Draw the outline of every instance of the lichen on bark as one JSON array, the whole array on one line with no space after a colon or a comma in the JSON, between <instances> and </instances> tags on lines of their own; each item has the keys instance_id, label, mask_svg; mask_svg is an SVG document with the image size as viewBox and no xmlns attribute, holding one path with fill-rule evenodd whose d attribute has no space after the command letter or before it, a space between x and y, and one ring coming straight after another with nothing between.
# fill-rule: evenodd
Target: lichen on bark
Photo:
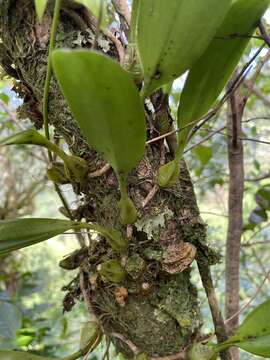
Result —
<instances>
[{"instance_id":1,"label":"lichen on bark","mask_svg":"<svg viewBox=\"0 0 270 360\"><path fill-rule=\"evenodd\" d=\"M196 288L191 282L189 266L195 255L210 261L213 257L206 244L206 228L200 217L192 184L186 165L182 161L180 179L174 187L157 190L154 197L145 206L144 201L156 185L155 178L165 149L163 141L147 147L144 158L129 177L128 182L129 193L139 211L139 220L134 226L127 229L120 224L117 204L119 200L118 185L114 174L111 169L100 177L89 178L85 185L72 184L75 192L80 195L80 211L74 211L76 219L96 222L129 233L129 245L125 254L116 254L103 239L92 240L86 255L80 258L79 264L84 277L87 281L87 293L93 310L101 322L107 334L120 333L133 342L140 350L152 355L164 356L175 353L186 347L199 336L202 321L198 304ZM1 39L11 66L19 76L14 89L24 98L24 105L18 112L28 116L38 129L42 126L41 115L43 88L45 78L48 52L49 32L52 12L50 5L41 24L37 21L32 0L2 0L0 14ZM71 152L87 160L91 172L103 166L104 162L88 145L81 134L59 89L54 78L50 86L49 109L50 124L54 127L55 132L65 140ZM92 44L95 30L85 12L84 8L69 9L68 2L64 2L66 7L62 9L57 38L57 47L75 48L79 46L90 48ZM98 267L102 262L118 258L127 274L124 280L115 284L108 281L98 273ZM101 33L102 41L98 42L99 50L118 60L118 53L112 40ZM129 348L119 339L112 338L118 350L122 351L128 358L132 355ZM191 244L185 256L193 256L182 266L182 262L185 254L181 252L185 243ZM155 114L148 111L148 134ZM174 255L173 249L180 254L177 259L170 259L170 254ZM165 155L165 160L169 161L172 156L169 151ZM76 285L80 296L79 283L75 281ZM132 267L130 258L134 260Z\"/></svg>"}]
</instances>

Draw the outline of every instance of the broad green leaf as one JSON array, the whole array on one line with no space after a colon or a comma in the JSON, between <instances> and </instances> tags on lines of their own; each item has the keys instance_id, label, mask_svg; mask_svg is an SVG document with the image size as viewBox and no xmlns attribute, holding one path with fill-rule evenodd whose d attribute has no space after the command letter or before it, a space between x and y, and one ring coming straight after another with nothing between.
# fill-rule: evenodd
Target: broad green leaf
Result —
<instances>
[{"instance_id":1,"label":"broad green leaf","mask_svg":"<svg viewBox=\"0 0 270 360\"><path fill-rule=\"evenodd\" d=\"M22 322L22 315L18 308L14 305L8 302L0 301L0 337L2 337L6 339L14 339L16 335L16 331L21 328Z\"/></svg>"},{"instance_id":2,"label":"broad green leaf","mask_svg":"<svg viewBox=\"0 0 270 360\"><path fill-rule=\"evenodd\" d=\"M26 352L12 351L0 351L0 360L54 360L54 359L56 360L56 358L51 358L34 355Z\"/></svg>"},{"instance_id":3,"label":"broad green leaf","mask_svg":"<svg viewBox=\"0 0 270 360\"><path fill-rule=\"evenodd\" d=\"M178 124L179 128L186 128L179 133L179 147L178 151L181 155L188 140L191 131L196 124L194 122L207 113L221 92L238 63L249 41L248 35L250 35L254 32L259 20L267 9L269 4L269 0L235 0L232 4L228 13L209 46L190 70L181 94L180 103L178 111ZM190 127L186 127L189 123Z\"/></svg>"},{"instance_id":4,"label":"broad green leaf","mask_svg":"<svg viewBox=\"0 0 270 360\"><path fill-rule=\"evenodd\" d=\"M222 344L218 345L214 348L215 351L219 351L223 349L231 346L235 346L239 347L244 350L253 354L267 358L270 358L270 299L259 306L254 310L250 313L240 326L235 335L230 338Z\"/></svg>"},{"instance_id":5,"label":"broad green leaf","mask_svg":"<svg viewBox=\"0 0 270 360\"><path fill-rule=\"evenodd\" d=\"M109 58L98 53L84 50L56 50L53 54L53 64L56 75L65 96L78 123L90 146L94 147L109 162L116 172L126 174L135 167L144 154L146 135L145 121L143 107L142 103L136 88L129 76L117 63Z\"/></svg>"},{"instance_id":6,"label":"broad green leaf","mask_svg":"<svg viewBox=\"0 0 270 360\"><path fill-rule=\"evenodd\" d=\"M28 145L38 145L44 147L49 150L53 152L61 158L64 162L65 171L67 178L71 181L75 181L81 183L85 182L87 178L86 174L88 170L88 166L85 160L79 157L71 155L67 155L60 147L50 141L44 136L40 134L40 133L33 129L29 129L10 136L0 141L0 146L15 145L21 144ZM61 183L58 175L58 180L54 176L53 180L57 183ZM55 175L55 171L53 174L50 170L48 176Z\"/></svg>"},{"instance_id":7,"label":"broad green leaf","mask_svg":"<svg viewBox=\"0 0 270 360\"><path fill-rule=\"evenodd\" d=\"M127 195L124 184L128 173L135 167L144 154L146 137L146 129L143 105L137 90L133 82L126 71L121 68L115 61L101 54L85 50L55 50L52 59L54 70L63 92L80 127L89 144L107 160L116 172L120 185L122 199L126 199ZM124 223L128 219L122 219Z\"/></svg>"},{"instance_id":8,"label":"broad green leaf","mask_svg":"<svg viewBox=\"0 0 270 360\"><path fill-rule=\"evenodd\" d=\"M240 59L249 41L246 35L252 34L256 27L259 20L266 10L269 4L269 0L234 0L223 22L211 42L202 55L191 68L182 91L178 111L178 126L181 130L178 136L178 147L175 162L175 166L179 166L179 161L183 154L184 149L189 139L192 130L199 118L207 112L224 87ZM231 36L236 34L243 35L239 38L232 38ZM164 166L160 168L159 172L164 172ZM168 183L162 186L170 186Z\"/></svg>"},{"instance_id":9,"label":"broad green leaf","mask_svg":"<svg viewBox=\"0 0 270 360\"><path fill-rule=\"evenodd\" d=\"M47 3L48 0L35 0L35 4L36 10L39 20L42 20L46 7Z\"/></svg>"},{"instance_id":10,"label":"broad green leaf","mask_svg":"<svg viewBox=\"0 0 270 360\"><path fill-rule=\"evenodd\" d=\"M76 227L78 223L71 221L54 219L38 218L31 219L26 217L25 219L7 220L0 220L0 256L8 253L12 251L38 243L49 239L66 231Z\"/></svg>"},{"instance_id":11,"label":"broad green leaf","mask_svg":"<svg viewBox=\"0 0 270 360\"><path fill-rule=\"evenodd\" d=\"M144 95L148 95L156 89L180 76L194 64L209 44L225 16L230 6L231 0L173 0L168 1L160 0L139 0L136 26L137 41L139 53L144 71Z\"/></svg>"}]
</instances>

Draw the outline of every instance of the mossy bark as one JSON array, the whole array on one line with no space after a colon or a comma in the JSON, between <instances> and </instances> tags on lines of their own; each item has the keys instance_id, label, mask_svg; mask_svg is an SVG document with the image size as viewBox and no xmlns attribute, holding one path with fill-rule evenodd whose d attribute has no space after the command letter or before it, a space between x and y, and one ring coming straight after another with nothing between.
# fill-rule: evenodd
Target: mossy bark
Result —
<instances>
[{"instance_id":1,"label":"mossy bark","mask_svg":"<svg viewBox=\"0 0 270 360\"><path fill-rule=\"evenodd\" d=\"M200 217L193 188L186 165L182 162L180 178L174 187L157 190L146 206L144 201L155 186L155 175L164 156L166 161L172 159L169 152L163 155L165 148L163 142L158 142L147 148L144 158L128 179L129 193L140 213L140 218L134 226L126 228L120 224L117 204L119 200L118 184L111 169L99 177L89 179L83 187L72 183L75 192L80 195L80 208L73 213L78 220L82 218L119 229L124 233L128 231L130 240L127 252L120 255L113 252L103 239L98 242L93 239L87 256L80 258L80 266L87 284L87 293L93 310L100 320L107 334L120 333L133 342L140 350L152 355L164 356L178 352L189 345L199 335L201 320L195 285L191 283L189 265L195 255L194 249L197 250L197 257L211 258L211 254L205 244L206 228ZM49 32L51 21L51 12L49 7L42 22L37 21L32 0L2 0L0 14L1 39L3 43L5 56L2 60L13 74L15 70L18 79L14 87L24 99L24 105L18 110L21 116L27 115L38 129L42 127L41 108L48 53ZM91 172L103 166L104 162L87 144L74 120L54 79L51 83L49 102L49 119L57 134L65 139L71 152L87 160ZM94 29L89 22L83 8L71 9L65 4L66 8L62 10L57 39L57 47L63 46L73 48L80 46L92 47ZM119 258L128 276L121 283L114 284L100 276L97 269L101 262ZM99 43L99 49L118 60L118 53L112 40L101 33L102 39ZM127 357L131 355L130 349L119 340L112 338L118 349L125 353ZM148 136L156 114L148 112Z\"/></svg>"}]
</instances>

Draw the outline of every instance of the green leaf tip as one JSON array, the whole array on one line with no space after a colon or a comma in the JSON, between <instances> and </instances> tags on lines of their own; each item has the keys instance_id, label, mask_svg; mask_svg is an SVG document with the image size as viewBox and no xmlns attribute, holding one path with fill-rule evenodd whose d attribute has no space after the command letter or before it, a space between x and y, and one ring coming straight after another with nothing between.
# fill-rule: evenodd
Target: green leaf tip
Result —
<instances>
[{"instance_id":1,"label":"green leaf tip","mask_svg":"<svg viewBox=\"0 0 270 360\"><path fill-rule=\"evenodd\" d=\"M41 21L45 12L46 7L47 5L47 1L49 0L35 0L35 5L36 11L39 21Z\"/></svg>"},{"instance_id":2,"label":"green leaf tip","mask_svg":"<svg viewBox=\"0 0 270 360\"><path fill-rule=\"evenodd\" d=\"M128 197L126 198L121 198L121 199L118 204L120 211L120 216L122 224L125 225L132 224L136 222L138 215L137 209L136 209L134 204L130 198Z\"/></svg>"},{"instance_id":3,"label":"green leaf tip","mask_svg":"<svg viewBox=\"0 0 270 360\"><path fill-rule=\"evenodd\" d=\"M159 186L162 187L169 187L174 185L177 181L179 177L180 171L180 162L176 159L160 167L158 171L157 180Z\"/></svg>"},{"instance_id":4,"label":"green leaf tip","mask_svg":"<svg viewBox=\"0 0 270 360\"><path fill-rule=\"evenodd\" d=\"M195 343L197 344L192 345L188 352L187 356L187 360L215 360L217 359L217 355L214 350L210 347L206 345L204 345L200 343Z\"/></svg>"}]
</instances>

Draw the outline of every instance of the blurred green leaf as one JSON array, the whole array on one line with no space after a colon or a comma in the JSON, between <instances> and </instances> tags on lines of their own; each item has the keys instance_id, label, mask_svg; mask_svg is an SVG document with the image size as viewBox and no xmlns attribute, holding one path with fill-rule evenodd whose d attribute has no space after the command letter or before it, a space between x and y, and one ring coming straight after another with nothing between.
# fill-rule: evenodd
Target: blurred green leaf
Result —
<instances>
[{"instance_id":1,"label":"blurred green leaf","mask_svg":"<svg viewBox=\"0 0 270 360\"><path fill-rule=\"evenodd\" d=\"M228 10L231 0L187 0L170 0L169 5L167 1L161 0L146 0L139 1L137 11L137 21L133 21L133 26L137 27L131 31L137 33L137 40L138 48L144 71L144 95L148 95L156 89L165 84L177 78L193 65L201 55L212 39Z\"/></svg>"},{"instance_id":2,"label":"blurred green leaf","mask_svg":"<svg viewBox=\"0 0 270 360\"><path fill-rule=\"evenodd\" d=\"M201 145L197 147L193 150L196 155L200 161L203 166L204 166L208 163L211 158L213 154L213 151L211 147Z\"/></svg>"},{"instance_id":3,"label":"blurred green leaf","mask_svg":"<svg viewBox=\"0 0 270 360\"><path fill-rule=\"evenodd\" d=\"M26 352L8 351L0 351L0 360L52 360L57 358L51 358L34 355Z\"/></svg>"}]
</instances>

